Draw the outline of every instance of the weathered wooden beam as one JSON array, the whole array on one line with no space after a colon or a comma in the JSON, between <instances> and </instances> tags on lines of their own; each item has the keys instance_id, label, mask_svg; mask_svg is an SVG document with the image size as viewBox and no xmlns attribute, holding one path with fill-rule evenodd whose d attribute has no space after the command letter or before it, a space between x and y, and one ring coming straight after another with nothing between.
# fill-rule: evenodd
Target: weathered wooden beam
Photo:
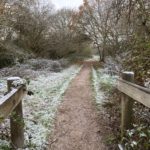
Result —
<instances>
[{"instance_id":1,"label":"weathered wooden beam","mask_svg":"<svg viewBox=\"0 0 150 150\"><path fill-rule=\"evenodd\" d=\"M10 119L11 137L11 141L14 149L23 148L24 146L24 124L23 117L22 100L23 98L26 93L26 87L25 85L21 85L17 87L14 88L13 82L15 81L19 81L19 83L21 79L18 77L7 78L7 84L8 94L2 98L0 100L0 123L11 114Z\"/></svg>"},{"instance_id":2,"label":"weathered wooden beam","mask_svg":"<svg viewBox=\"0 0 150 150\"><path fill-rule=\"evenodd\" d=\"M23 148L24 146L24 125L23 114L22 103L22 99L24 95L24 88L21 88L17 93L14 98L14 105L16 105L16 106L12 112L10 117L10 121L11 137L11 141L14 149ZM15 78L9 78L7 81L7 85L8 91L11 91L11 89L13 86L13 82L17 80L17 81L21 79L17 77Z\"/></svg>"},{"instance_id":3,"label":"weathered wooden beam","mask_svg":"<svg viewBox=\"0 0 150 150\"><path fill-rule=\"evenodd\" d=\"M15 89L14 89L11 91L5 96L1 98L0 103L0 122L1 122L11 114L11 113L19 103L22 99L25 93L25 88L24 86L20 86L18 87Z\"/></svg>"},{"instance_id":4,"label":"weathered wooden beam","mask_svg":"<svg viewBox=\"0 0 150 150\"><path fill-rule=\"evenodd\" d=\"M133 109L133 102L134 102L132 98L131 98L127 95L123 93L122 92L121 99L121 137L125 136L124 135L124 131L131 128L132 126ZM122 75L122 79L126 80L130 82L134 82L134 73L132 72L123 72ZM130 90L129 88L128 90Z\"/></svg>"},{"instance_id":5,"label":"weathered wooden beam","mask_svg":"<svg viewBox=\"0 0 150 150\"><path fill-rule=\"evenodd\" d=\"M146 88L140 86L126 81L121 79L118 79L117 89L123 93L127 95L133 99L150 108L150 90Z\"/></svg>"}]
</instances>

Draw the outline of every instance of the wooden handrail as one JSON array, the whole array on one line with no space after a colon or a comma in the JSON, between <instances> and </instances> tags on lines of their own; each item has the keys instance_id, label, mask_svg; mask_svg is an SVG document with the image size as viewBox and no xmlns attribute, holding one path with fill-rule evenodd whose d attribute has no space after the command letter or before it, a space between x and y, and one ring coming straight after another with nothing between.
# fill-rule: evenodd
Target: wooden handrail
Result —
<instances>
[{"instance_id":1,"label":"wooden handrail","mask_svg":"<svg viewBox=\"0 0 150 150\"><path fill-rule=\"evenodd\" d=\"M132 128L133 114L133 105L134 101L140 102L142 104L149 108L150 108L150 89L145 88L136 84L134 84L134 73L132 72L123 72L122 74L122 78L118 78L117 81L117 89L122 93L121 96L121 137L123 137L125 132L124 131Z\"/></svg>"},{"instance_id":2,"label":"wooden handrail","mask_svg":"<svg viewBox=\"0 0 150 150\"><path fill-rule=\"evenodd\" d=\"M14 88L13 82L17 81L21 81L22 80L18 77L7 78L7 84L8 94L1 98L0 101L0 123L6 118L10 115L10 120L11 138L11 142L13 146L14 149L23 148L24 146L24 126L23 115L22 104L22 100L24 96L26 93L26 85L20 85Z\"/></svg>"},{"instance_id":3,"label":"wooden handrail","mask_svg":"<svg viewBox=\"0 0 150 150\"><path fill-rule=\"evenodd\" d=\"M133 83L127 81L120 78L116 79L119 81L127 84L140 90L149 94L150 94L150 89L144 87Z\"/></svg>"},{"instance_id":4,"label":"wooden handrail","mask_svg":"<svg viewBox=\"0 0 150 150\"><path fill-rule=\"evenodd\" d=\"M135 84L124 80L122 79L118 79L117 89L123 93L127 95L133 99L141 103L147 107L149 107L150 109L150 90L141 86Z\"/></svg>"},{"instance_id":5,"label":"wooden handrail","mask_svg":"<svg viewBox=\"0 0 150 150\"><path fill-rule=\"evenodd\" d=\"M6 95L0 99L0 123L11 114L11 113L16 107L23 98L26 92L26 87L22 85L23 86L20 86L16 88L15 88Z\"/></svg>"}]
</instances>

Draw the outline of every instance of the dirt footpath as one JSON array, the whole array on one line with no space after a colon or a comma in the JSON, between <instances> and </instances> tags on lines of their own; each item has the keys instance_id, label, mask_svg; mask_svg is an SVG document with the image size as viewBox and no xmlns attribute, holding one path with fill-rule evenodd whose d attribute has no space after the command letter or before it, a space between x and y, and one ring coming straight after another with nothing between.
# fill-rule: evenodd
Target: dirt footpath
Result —
<instances>
[{"instance_id":1,"label":"dirt footpath","mask_svg":"<svg viewBox=\"0 0 150 150\"><path fill-rule=\"evenodd\" d=\"M58 110L57 117L55 122L55 126L54 131L50 139L50 141L49 150L106 150L105 146L102 143L101 139L99 126L98 121L98 117L97 113L93 104L92 88L90 84L90 75L91 69L90 64L85 64L81 71L73 81L66 92L64 96L64 100L62 104L60 106Z\"/></svg>"}]
</instances>

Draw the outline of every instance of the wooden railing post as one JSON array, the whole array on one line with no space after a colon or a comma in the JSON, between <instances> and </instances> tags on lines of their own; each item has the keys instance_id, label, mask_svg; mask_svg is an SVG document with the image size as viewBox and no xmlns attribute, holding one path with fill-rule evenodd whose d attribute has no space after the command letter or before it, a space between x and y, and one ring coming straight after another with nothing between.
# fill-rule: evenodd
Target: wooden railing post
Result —
<instances>
[{"instance_id":1,"label":"wooden railing post","mask_svg":"<svg viewBox=\"0 0 150 150\"><path fill-rule=\"evenodd\" d=\"M122 92L121 99L121 137L125 136L124 135L124 131L131 128L132 127L132 123L133 109L132 111L133 107L133 99L123 93ZM122 79L127 81L130 82L134 82L134 73L132 72L123 72L122 75Z\"/></svg>"},{"instance_id":2,"label":"wooden railing post","mask_svg":"<svg viewBox=\"0 0 150 150\"><path fill-rule=\"evenodd\" d=\"M24 127L23 116L22 103L22 99L19 104L16 107L12 113L10 119L11 136L11 140L12 144L14 147L15 148L23 148L24 144ZM14 78L8 78L7 81L8 92L11 91L13 81L19 80L21 78L17 77L12 77Z\"/></svg>"}]
</instances>

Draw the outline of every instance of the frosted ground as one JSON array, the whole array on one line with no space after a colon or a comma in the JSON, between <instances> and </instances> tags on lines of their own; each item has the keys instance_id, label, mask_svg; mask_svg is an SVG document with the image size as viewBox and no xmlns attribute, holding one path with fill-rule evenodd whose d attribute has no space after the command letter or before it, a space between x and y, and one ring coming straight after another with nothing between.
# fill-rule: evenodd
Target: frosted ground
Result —
<instances>
[{"instance_id":1,"label":"frosted ground","mask_svg":"<svg viewBox=\"0 0 150 150\"><path fill-rule=\"evenodd\" d=\"M47 72L31 80L31 82L28 87L28 89L32 91L35 94L31 96L26 96L24 100L23 101L24 114L25 126L25 143L26 147L25 150L42 150L47 147L47 138L48 136L51 132L53 125L53 123L57 109L62 100L62 97L68 87L68 86L70 82L76 75L80 70L82 66L74 65L73 65L68 68L56 73L56 72L51 73ZM3 132L4 136L0 136L1 137L0 144L0 150L3 149L9 149L9 145L8 136L10 136L9 129L9 120L7 120L2 124L0 126L0 130L5 132L4 133ZM1 88L1 94L5 89L6 91L6 84L4 84L6 80L6 78L2 78L0 81L1 85L3 85L3 88Z\"/></svg>"}]
</instances>

